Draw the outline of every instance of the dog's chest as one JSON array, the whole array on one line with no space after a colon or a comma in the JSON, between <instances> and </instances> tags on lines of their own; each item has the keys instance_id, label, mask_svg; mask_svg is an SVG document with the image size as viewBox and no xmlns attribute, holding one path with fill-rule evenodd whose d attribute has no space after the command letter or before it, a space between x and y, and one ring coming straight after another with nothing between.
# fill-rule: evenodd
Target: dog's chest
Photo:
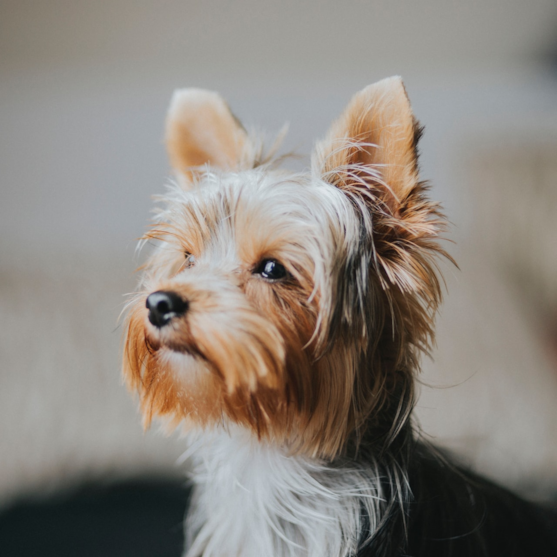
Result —
<instances>
[{"instance_id":1,"label":"dog's chest","mask_svg":"<svg viewBox=\"0 0 557 557\"><path fill-rule=\"evenodd\" d=\"M236 431L231 434L215 433L198 440L193 459L192 479L194 486L193 500L186 523L186 557L299 557L343 557L354 553L361 533L361 506L370 507L378 495L370 485L362 485L361 475L353 471L331 468L320 462L301 457L288 456L284 450L255 440L243 431Z\"/></svg>"}]
</instances>

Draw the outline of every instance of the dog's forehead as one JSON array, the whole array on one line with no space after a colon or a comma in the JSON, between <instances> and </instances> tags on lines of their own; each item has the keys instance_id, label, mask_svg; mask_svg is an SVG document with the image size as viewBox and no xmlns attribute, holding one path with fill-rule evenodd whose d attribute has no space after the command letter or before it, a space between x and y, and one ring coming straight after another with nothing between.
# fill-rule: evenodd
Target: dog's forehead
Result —
<instances>
[{"instance_id":1,"label":"dog's forehead","mask_svg":"<svg viewBox=\"0 0 557 557\"><path fill-rule=\"evenodd\" d=\"M255 170L231 174L217 174L207 173L181 200L183 213L187 216L194 217L197 223L202 219L203 224L212 235L222 232L238 237L238 242L247 235L251 240L271 235L285 239L294 238L299 241L301 235L328 235L331 229L342 227L342 214L346 212L345 202L335 188L322 182L314 182L307 176L268 172L260 172Z\"/></svg>"},{"instance_id":2,"label":"dog's forehead","mask_svg":"<svg viewBox=\"0 0 557 557\"><path fill-rule=\"evenodd\" d=\"M332 272L333 262L345 259L348 252L352 252L360 236L354 227L357 221L351 203L336 187L318 180L314 181L309 174L292 174L256 169L235 173L204 172L192 187L186 190L177 187L167 196L168 205L161 217L169 222L175 238L170 243L180 250L192 253L202 268L206 263L236 266L253 266L266 257L275 258L290 266Z\"/></svg>"}]
</instances>

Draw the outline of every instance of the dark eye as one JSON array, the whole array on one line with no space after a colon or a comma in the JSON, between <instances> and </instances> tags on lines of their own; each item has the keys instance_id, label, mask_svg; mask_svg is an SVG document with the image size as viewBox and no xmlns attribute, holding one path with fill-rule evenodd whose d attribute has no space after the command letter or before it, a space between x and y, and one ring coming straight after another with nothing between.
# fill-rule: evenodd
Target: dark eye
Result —
<instances>
[{"instance_id":1,"label":"dark eye","mask_svg":"<svg viewBox=\"0 0 557 557\"><path fill-rule=\"evenodd\" d=\"M261 261L254 271L255 274L260 274L264 278L270 280L279 280L284 278L287 276L287 272L285 268L282 264L275 260L271 259L266 259Z\"/></svg>"},{"instance_id":2,"label":"dark eye","mask_svg":"<svg viewBox=\"0 0 557 557\"><path fill-rule=\"evenodd\" d=\"M184 267L187 268L193 266L195 263L195 256L188 252L186 252L184 253L185 257L185 263Z\"/></svg>"}]
</instances>

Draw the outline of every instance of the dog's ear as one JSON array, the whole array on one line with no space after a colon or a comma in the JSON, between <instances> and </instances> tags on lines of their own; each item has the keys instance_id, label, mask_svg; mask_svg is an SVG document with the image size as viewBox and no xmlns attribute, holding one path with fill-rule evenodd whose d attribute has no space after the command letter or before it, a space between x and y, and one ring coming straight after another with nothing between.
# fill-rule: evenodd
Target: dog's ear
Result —
<instances>
[{"instance_id":1,"label":"dog's ear","mask_svg":"<svg viewBox=\"0 0 557 557\"><path fill-rule=\"evenodd\" d=\"M187 181L191 179L192 169L206 164L224 170L237 170L241 164L248 141L248 136L241 124L231 112L223 98L215 92L194 88L175 90L167 116L165 140L171 165L178 175Z\"/></svg>"},{"instance_id":2,"label":"dog's ear","mask_svg":"<svg viewBox=\"0 0 557 557\"><path fill-rule=\"evenodd\" d=\"M396 213L396 208L413 189L418 179L417 164L417 144L420 134L420 129L414 118L401 77L390 77L367 87L354 96L340 117L333 123L325 140L318 144L314 161L319 165L319 170L325 180L343 188L352 189L367 184L373 184L376 194L381 194L381 201L386 204Z\"/></svg>"},{"instance_id":3,"label":"dog's ear","mask_svg":"<svg viewBox=\"0 0 557 557\"><path fill-rule=\"evenodd\" d=\"M369 86L355 95L339 118L333 124L326 138L317 145L313 160L313 172L345 192L359 209L366 227L372 238L373 259L380 279L385 289L394 284L404 292L417 292L426 297L426 303L436 304L440 296L438 284L432 263L435 253L444 253L436 242L445 223L437 204L429 201L425 195L427 188L418 178L417 143L422 131L413 115L401 77L392 77Z\"/></svg>"}]
</instances>

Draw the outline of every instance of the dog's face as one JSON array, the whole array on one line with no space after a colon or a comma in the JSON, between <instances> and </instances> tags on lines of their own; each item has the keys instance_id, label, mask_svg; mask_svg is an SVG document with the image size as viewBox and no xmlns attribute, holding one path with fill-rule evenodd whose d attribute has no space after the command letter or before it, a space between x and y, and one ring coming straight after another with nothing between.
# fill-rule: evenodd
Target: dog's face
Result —
<instances>
[{"instance_id":1,"label":"dog's face","mask_svg":"<svg viewBox=\"0 0 557 557\"><path fill-rule=\"evenodd\" d=\"M391 438L410 410L413 399L413 379L419 351L429 347L432 320L440 295L431 257L440 250L434 241L442 222L434 205L425 200L417 175L416 144L419 136L401 80L395 77L369 87L355 97L314 154L311 174L290 175L261 160L261 152L216 94L192 89L176 93L167 121L167 147L180 184L164 197L165 204L146 238L158 242L129 311L123 370L130 386L139 392L147 424L154 415L167 416L172 425L211 427L233 423L250 429L258 436L289 446L292 451L332 458L370 430L383 444Z\"/></svg>"}]
</instances>

